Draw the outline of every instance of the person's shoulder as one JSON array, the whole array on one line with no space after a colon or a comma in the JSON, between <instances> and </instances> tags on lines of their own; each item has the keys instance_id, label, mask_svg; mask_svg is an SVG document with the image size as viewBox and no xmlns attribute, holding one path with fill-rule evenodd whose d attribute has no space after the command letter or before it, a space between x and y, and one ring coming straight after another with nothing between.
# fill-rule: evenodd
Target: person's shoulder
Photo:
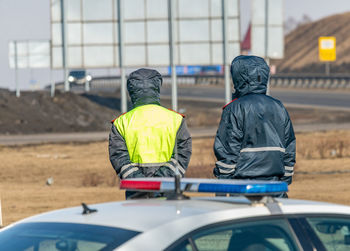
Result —
<instances>
[{"instance_id":1,"label":"person's shoulder","mask_svg":"<svg viewBox=\"0 0 350 251\"><path fill-rule=\"evenodd\" d=\"M179 115L183 118L187 117L183 114L178 112L171 109L170 108L166 108L164 109L168 109L167 110Z\"/></svg>"},{"instance_id":2,"label":"person's shoulder","mask_svg":"<svg viewBox=\"0 0 350 251\"><path fill-rule=\"evenodd\" d=\"M126 113L123 113L118 116L109 122L113 123L112 124L117 120L121 118L126 114L129 112L124 112Z\"/></svg>"},{"instance_id":3,"label":"person's shoulder","mask_svg":"<svg viewBox=\"0 0 350 251\"><path fill-rule=\"evenodd\" d=\"M232 106L238 102L238 98L236 98L234 99L222 107L223 110L227 109L228 107Z\"/></svg>"},{"instance_id":4,"label":"person's shoulder","mask_svg":"<svg viewBox=\"0 0 350 251\"><path fill-rule=\"evenodd\" d=\"M282 102L283 101L281 101L278 99L268 95L265 95L270 101L275 103L284 108L284 106Z\"/></svg>"}]
</instances>

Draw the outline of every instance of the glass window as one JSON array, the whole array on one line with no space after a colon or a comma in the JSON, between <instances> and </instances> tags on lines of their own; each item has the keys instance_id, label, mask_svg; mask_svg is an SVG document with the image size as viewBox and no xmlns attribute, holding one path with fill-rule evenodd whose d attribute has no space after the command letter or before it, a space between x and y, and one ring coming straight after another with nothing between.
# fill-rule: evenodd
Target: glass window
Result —
<instances>
[{"instance_id":1,"label":"glass window","mask_svg":"<svg viewBox=\"0 0 350 251\"><path fill-rule=\"evenodd\" d=\"M17 67L20 68L28 68L28 57L26 56L17 56Z\"/></svg>"},{"instance_id":2,"label":"glass window","mask_svg":"<svg viewBox=\"0 0 350 251\"><path fill-rule=\"evenodd\" d=\"M23 223L1 232L0 235L1 250L10 250L14 251L33 250L39 251L44 250L65 250L69 251L74 250L112 250L137 235L138 232L117 228L92 225L61 223Z\"/></svg>"},{"instance_id":3,"label":"glass window","mask_svg":"<svg viewBox=\"0 0 350 251\"><path fill-rule=\"evenodd\" d=\"M215 20L215 19L211 21L211 38L209 38L213 41L220 41L220 43L223 39L222 30L222 20Z\"/></svg>"},{"instance_id":4,"label":"glass window","mask_svg":"<svg viewBox=\"0 0 350 251\"><path fill-rule=\"evenodd\" d=\"M210 9L211 13L210 12L212 18L213 17L221 18L222 14L222 0L211 0L211 11Z\"/></svg>"},{"instance_id":5,"label":"glass window","mask_svg":"<svg viewBox=\"0 0 350 251\"><path fill-rule=\"evenodd\" d=\"M62 67L62 47L53 47L52 50L52 67L54 68L58 68Z\"/></svg>"},{"instance_id":6,"label":"glass window","mask_svg":"<svg viewBox=\"0 0 350 251\"><path fill-rule=\"evenodd\" d=\"M168 10L167 1L161 0L147 0L147 7L146 5L147 11L147 18L162 18L166 20L168 19Z\"/></svg>"},{"instance_id":7,"label":"glass window","mask_svg":"<svg viewBox=\"0 0 350 251\"><path fill-rule=\"evenodd\" d=\"M79 68L82 64L82 47L68 47L67 54L68 58L67 59L67 63L68 67L72 67L72 68L76 67Z\"/></svg>"},{"instance_id":8,"label":"glass window","mask_svg":"<svg viewBox=\"0 0 350 251\"><path fill-rule=\"evenodd\" d=\"M127 22L126 20L125 25L125 38L124 36L125 42L126 44L131 43L145 43L145 23L143 22Z\"/></svg>"},{"instance_id":9,"label":"glass window","mask_svg":"<svg viewBox=\"0 0 350 251\"><path fill-rule=\"evenodd\" d=\"M68 38L67 41L68 45L75 45L79 44L80 45L82 41L81 40L81 23L68 23L67 26L68 35L67 33Z\"/></svg>"},{"instance_id":10,"label":"glass window","mask_svg":"<svg viewBox=\"0 0 350 251\"><path fill-rule=\"evenodd\" d=\"M141 45L142 46L134 45L136 46L130 45L126 45L125 48L125 65L128 66L142 66L146 64L145 51L146 53L146 47Z\"/></svg>"},{"instance_id":11,"label":"glass window","mask_svg":"<svg viewBox=\"0 0 350 251\"><path fill-rule=\"evenodd\" d=\"M181 42L202 41L208 41L209 39L209 28L208 30L209 25L209 21L207 20L189 20L187 21L180 21L179 24L179 29Z\"/></svg>"},{"instance_id":12,"label":"glass window","mask_svg":"<svg viewBox=\"0 0 350 251\"><path fill-rule=\"evenodd\" d=\"M87 44L112 44L113 42L113 27L112 23L105 22L107 23L87 23L83 24L84 34L84 43Z\"/></svg>"},{"instance_id":13,"label":"glass window","mask_svg":"<svg viewBox=\"0 0 350 251\"><path fill-rule=\"evenodd\" d=\"M182 18L194 18L207 17L209 14L209 7L208 0L190 0L192 1L184 0L179 0L178 3L178 8L179 17Z\"/></svg>"},{"instance_id":14,"label":"glass window","mask_svg":"<svg viewBox=\"0 0 350 251\"><path fill-rule=\"evenodd\" d=\"M210 63L210 56L209 51L210 47L209 43L198 44L192 43L194 44L181 44L180 47L180 60L179 64L184 65L203 65L208 64L209 61Z\"/></svg>"},{"instance_id":15,"label":"glass window","mask_svg":"<svg viewBox=\"0 0 350 251\"><path fill-rule=\"evenodd\" d=\"M148 53L147 64L149 65L158 66L162 65L167 66L169 65L169 46L167 45L150 45L146 48L148 49Z\"/></svg>"},{"instance_id":16,"label":"glass window","mask_svg":"<svg viewBox=\"0 0 350 251\"><path fill-rule=\"evenodd\" d=\"M168 22L166 21L148 21L147 24L147 42L152 43L168 43L168 38L169 40L168 33Z\"/></svg>"},{"instance_id":17,"label":"glass window","mask_svg":"<svg viewBox=\"0 0 350 251\"><path fill-rule=\"evenodd\" d=\"M60 21L61 19L61 5L60 0L51 0L51 20L54 21Z\"/></svg>"},{"instance_id":18,"label":"glass window","mask_svg":"<svg viewBox=\"0 0 350 251\"><path fill-rule=\"evenodd\" d=\"M293 235L287 222L281 219L275 219L273 220L262 220L258 221L232 224L234 223L223 226L213 227L200 231L189 238L177 246L169 250L185 250L183 251L191 250L192 246L190 244L191 241L198 251L254 251L293 251L298 250L297 245L293 237Z\"/></svg>"},{"instance_id":19,"label":"glass window","mask_svg":"<svg viewBox=\"0 0 350 251\"><path fill-rule=\"evenodd\" d=\"M229 0L228 3L228 16L231 17L238 17L239 13L239 9L238 6L239 8L238 0Z\"/></svg>"},{"instance_id":20,"label":"glass window","mask_svg":"<svg viewBox=\"0 0 350 251\"><path fill-rule=\"evenodd\" d=\"M129 20L131 19L136 20L140 20L145 18L145 5L144 7L145 1L143 0L134 0L132 1L124 1L124 16L125 20Z\"/></svg>"},{"instance_id":21,"label":"glass window","mask_svg":"<svg viewBox=\"0 0 350 251\"><path fill-rule=\"evenodd\" d=\"M59 23L52 23L51 29L51 33L52 45L61 45L62 43L62 37L61 24Z\"/></svg>"},{"instance_id":22,"label":"glass window","mask_svg":"<svg viewBox=\"0 0 350 251\"><path fill-rule=\"evenodd\" d=\"M84 58L84 66L87 67L93 67L91 68L98 67L113 67L114 65L114 51L113 46L104 46L100 45L102 46L86 46L83 48Z\"/></svg>"},{"instance_id":23,"label":"glass window","mask_svg":"<svg viewBox=\"0 0 350 251\"><path fill-rule=\"evenodd\" d=\"M332 251L341 251L350 250L350 219L338 218L321 217L317 218L307 218L308 222L327 250Z\"/></svg>"},{"instance_id":24,"label":"glass window","mask_svg":"<svg viewBox=\"0 0 350 251\"><path fill-rule=\"evenodd\" d=\"M83 0L83 20L87 21L94 20L100 21L105 20L112 20L113 16L113 10L114 6L112 1L110 0L97 0L99 1L93 0Z\"/></svg>"},{"instance_id":25,"label":"glass window","mask_svg":"<svg viewBox=\"0 0 350 251\"><path fill-rule=\"evenodd\" d=\"M48 55L30 55L29 58L29 67L32 68L50 68L50 64L51 64L50 60L50 56Z\"/></svg>"},{"instance_id":26,"label":"glass window","mask_svg":"<svg viewBox=\"0 0 350 251\"><path fill-rule=\"evenodd\" d=\"M212 53L212 64L223 64L223 47L221 43L215 43L211 45ZM232 58L228 61L226 62L230 62L232 59Z\"/></svg>"},{"instance_id":27,"label":"glass window","mask_svg":"<svg viewBox=\"0 0 350 251\"><path fill-rule=\"evenodd\" d=\"M79 21L81 18L81 11L80 0L69 0L71 1L66 1L67 7L67 21Z\"/></svg>"},{"instance_id":28,"label":"glass window","mask_svg":"<svg viewBox=\"0 0 350 251\"><path fill-rule=\"evenodd\" d=\"M28 42L29 50L30 54L50 55L50 43L45 41L30 41Z\"/></svg>"},{"instance_id":29,"label":"glass window","mask_svg":"<svg viewBox=\"0 0 350 251\"><path fill-rule=\"evenodd\" d=\"M26 42L17 42L17 55L26 56L28 55L28 43Z\"/></svg>"}]
</instances>

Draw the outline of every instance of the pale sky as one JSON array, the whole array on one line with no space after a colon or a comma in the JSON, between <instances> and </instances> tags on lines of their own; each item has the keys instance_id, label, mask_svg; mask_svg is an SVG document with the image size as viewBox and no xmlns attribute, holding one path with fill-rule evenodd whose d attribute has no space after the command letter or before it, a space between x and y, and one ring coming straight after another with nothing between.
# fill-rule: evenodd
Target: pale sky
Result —
<instances>
[{"instance_id":1,"label":"pale sky","mask_svg":"<svg viewBox=\"0 0 350 251\"><path fill-rule=\"evenodd\" d=\"M0 88L14 89L14 70L9 68L8 63L8 42L14 40L32 40L37 39L50 40L50 15L49 11L50 5L50 0L0 0L0 29L1 33L0 40ZM298 20L305 14L311 17L313 21L334 14L350 11L350 0L285 0L285 20L289 17L293 17ZM19 69L19 78L21 87L26 89L36 84L40 86L45 86L50 81L50 74L48 69L37 69L33 70ZM241 18L242 32L245 30L250 17L250 0L241 0ZM62 73L58 71L53 71L53 79L62 80Z\"/></svg>"}]
</instances>

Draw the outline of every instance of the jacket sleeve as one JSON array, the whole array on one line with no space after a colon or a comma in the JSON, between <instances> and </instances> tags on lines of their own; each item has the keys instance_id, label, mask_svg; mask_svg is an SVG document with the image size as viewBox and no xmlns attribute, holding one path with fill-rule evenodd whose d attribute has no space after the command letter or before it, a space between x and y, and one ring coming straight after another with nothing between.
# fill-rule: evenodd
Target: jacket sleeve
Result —
<instances>
[{"instance_id":1,"label":"jacket sleeve","mask_svg":"<svg viewBox=\"0 0 350 251\"><path fill-rule=\"evenodd\" d=\"M296 154L296 141L293 126L287 111L286 110L287 117L286 115L285 132L285 142L284 165L285 173L283 177L280 180L285 181L289 184L293 183L292 182L292 178L294 174L294 170Z\"/></svg>"},{"instance_id":2,"label":"jacket sleeve","mask_svg":"<svg viewBox=\"0 0 350 251\"><path fill-rule=\"evenodd\" d=\"M113 167L118 175L120 179L133 178L140 177L144 177L142 172L137 165L133 164L130 160L129 154L127 148L124 138L120 134L113 123L112 126L109 137L109 155L110 161Z\"/></svg>"},{"instance_id":3,"label":"jacket sleeve","mask_svg":"<svg viewBox=\"0 0 350 251\"><path fill-rule=\"evenodd\" d=\"M235 109L238 111L232 112L230 107L226 107L223 111L221 119L216 135L214 143L214 152L217 159L213 172L216 177L220 179L224 179L231 178L234 174L241 147L241 143L243 138L243 133L241 129L242 127L241 123L242 121L238 119L239 113L239 109Z\"/></svg>"},{"instance_id":4,"label":"jacket sleeve","mask_svg":"<svg viewBox=\"0 0 350 251\"><path fill-rule=\"evenodd\" d=\"M185 119L182 119L182 122L177 132L176 141L171 160L165 164L167 165L160 167L154 176L162 177L174 177L176 170L177 165L181 176L184 176L189 164L192 152L192 139L187 126Z\"/></svg>"}]
</instances>

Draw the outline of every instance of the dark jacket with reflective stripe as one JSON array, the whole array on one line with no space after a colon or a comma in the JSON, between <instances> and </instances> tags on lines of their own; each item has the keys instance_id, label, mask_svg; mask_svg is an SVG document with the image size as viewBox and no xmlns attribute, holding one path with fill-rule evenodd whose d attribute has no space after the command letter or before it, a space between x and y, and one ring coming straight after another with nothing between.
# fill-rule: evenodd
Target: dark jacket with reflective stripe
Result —
<instances>
[{"instance_id":1,"label":"dark jacket with reflective stripe","mask_svg":"<svg viewBox=\"0 0 350 251\"><path fill-rule=\"evenodd\" d=\"M239 56L233 60L231 67L231 72L236 92L235 92L233 101L224 107L220 124L216 136L214 146L214 150L217 160L214 170L214 175L219 178L248 179L277 180L282 180L291 183L294 170L295 158L295 138L292 124L287 111L281 102L271 97L266 95L266 91L269 74L269 68L263 59L255 56Z\"/></svg>"},{"instance_id":2,"label":"dark jacket with reflective stripe","mask_svg":"<svg viewBox=\"0 0 350 251\"><path fill-rule=\"evenodd\" d=\"M182 121L176 135L176 143L171 158L168 162L147 164L143 163L132 163L125 140L114 124L112 126L109 138L109 153L111 164L121 179L140 177L170 177L174 176L177 167L182 177L184 175L189 163L192 150L192 141L185 121L182 117ZM160 87L162 83L161 75L156 70L141 69L130 74L127 85L129 94L134 107L137 107L150 104L160 105L159 100Z\"/></svg>"}]
</instances>

